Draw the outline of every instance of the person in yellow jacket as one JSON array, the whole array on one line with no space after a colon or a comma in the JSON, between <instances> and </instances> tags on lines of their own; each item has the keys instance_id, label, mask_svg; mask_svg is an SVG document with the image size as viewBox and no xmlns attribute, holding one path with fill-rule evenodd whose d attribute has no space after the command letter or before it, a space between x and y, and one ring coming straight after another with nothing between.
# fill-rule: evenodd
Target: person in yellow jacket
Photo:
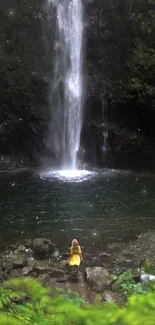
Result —
<instances>
[{"instance_id":1,"label":"person in yellow jacket","mask_svg":"<svg viewBox=\"0 0 155 325\"><path fill-rule=\"evenodd\" d=\"M78 274L79 268L82 258L82 253L81 248L77 240L75 239L73 239L71 248L70 249L70 253L69 266L72 266L73 267L75 272L77 273L75 274Z\"/></svg>"}]
</instances>

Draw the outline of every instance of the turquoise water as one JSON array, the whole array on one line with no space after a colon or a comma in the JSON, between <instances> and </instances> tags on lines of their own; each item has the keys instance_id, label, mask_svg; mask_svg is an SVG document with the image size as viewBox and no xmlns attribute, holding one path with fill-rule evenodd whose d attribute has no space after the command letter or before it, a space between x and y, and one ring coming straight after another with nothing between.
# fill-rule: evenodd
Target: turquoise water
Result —
<instances>
[{"instance_id":1,"label":"turquoise water","mask_svg":"<svg viewBox=\"0 0 155 325\"><path fill-rule=\"evenodd\" d=\"M69 245L73 237L77 237L82 245L89 248L99 249L107 243L115 241L126 240L132 238L142 231L147 231L151 229L155 229L155 175L148 173L136 173L130 172L103 170L98 171L97 174L82 182L73 182L64 181L55 177L40 178L40 171L27 170L0 174L0 238L1 246L29 237L45 237L49 238L60 247Z\"/></svg>"}]
</instances>

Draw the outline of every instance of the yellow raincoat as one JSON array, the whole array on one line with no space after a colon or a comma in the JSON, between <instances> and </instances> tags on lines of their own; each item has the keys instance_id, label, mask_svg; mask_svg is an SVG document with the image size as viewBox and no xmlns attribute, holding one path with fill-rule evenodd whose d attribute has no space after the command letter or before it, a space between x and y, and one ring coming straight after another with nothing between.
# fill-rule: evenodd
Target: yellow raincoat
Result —
<instances>
[{"instance_id":1,"label":"yellow raincoat","mask_svg":"<svg viewBox=\"0 0 155 325\"><path fill-rule=\"evenodd\" d=\"M73 245L70 249L71 258L69 260L69 265L72 266L79 266L81 261L81 247L78 245L77 247L73 247Z\"/></svg>"}]
</instances>

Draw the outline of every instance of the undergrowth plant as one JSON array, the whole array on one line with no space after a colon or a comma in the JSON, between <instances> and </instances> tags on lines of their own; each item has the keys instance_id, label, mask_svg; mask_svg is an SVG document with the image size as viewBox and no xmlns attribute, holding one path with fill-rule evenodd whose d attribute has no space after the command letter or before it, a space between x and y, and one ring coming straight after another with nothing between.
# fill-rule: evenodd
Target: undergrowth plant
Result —
<instances>
[{"instance_id":1,"label":"undergrowth plant","mask_svg":"<svg viewBox=\"0 0 155 325\"><path fill-rule=\"evenodd\" d=\"M155 325L155 292L150 292L139 295L135 294L130 297L127 303L123 306L118 306L113 303L102 303L95 305L88 305L78 295L69 290L67 294L63 294L58 290L44 287L40 282L29 278L25 278L23 279L17 279L8 281L2 284L0 290L0 325L132 325L139 325L144 324L151 325Z\"/></svg>"}]
</instances>

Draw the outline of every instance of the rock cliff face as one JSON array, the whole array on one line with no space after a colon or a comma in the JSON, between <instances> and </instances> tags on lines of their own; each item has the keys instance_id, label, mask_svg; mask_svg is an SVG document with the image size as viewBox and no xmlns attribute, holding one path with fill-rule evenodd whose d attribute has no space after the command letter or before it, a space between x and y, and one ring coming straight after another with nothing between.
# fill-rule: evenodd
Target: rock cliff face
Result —
<instances>
[{"instance_id":1,"label":"rock cliff face","mask_svg":"<svg viewBox=\"0 0 155 325\"><path fill-rule=\"evenodd\" d=\"M126 55L127 55L129 46L128 42L129 34L128 25L129 23L130 1L115 0L107 1L85 0L85 14L84 18L85 30L85 60L86 64L85 68L86 78L88 87L88 98L100 101L102 109L105 98L111 98L117 95L122 84L127 77Z\"/></svg>"},{"instance_id":2,"label":"rock cliff face","mask_svg":"<svg viewBox=\"0 0 155 325\"><path fill-rule=\"evenodd\" d=\"M141 102L137 102L137 99L142 90L142 86L137 95L135 90L132 92L135 80L141 72L142 66L137 73L136 78L132 78L134 75L133 69L134 63L137 59L139 45L136 40L136 37L143 38L144 45L148 37L146 28L144 36L140 26L143 20L146 24L146 16L149 9L143 1L139 5L133 0L124 1L120 0L103 1L85 0L85 14L84 18L85 30L85 49L84 66L86 85L85 100L85 118L82 136L82 145L86 150L86 160L99 165L104 166L118 168L138 168L141 164L141 168L153 168L155 159L154 152L154 135L150 128L153 130L151 121L154 117L153 95L148 105L147 103L148 97L141 98ZM141 58L145 54L141 51ZM152 163L147 159L150 156ZM141 15L141 23L139 18ZM138 60L140 62L140 55ZM135 87L137 90L137 83ZM149 139L146 135L150 136ZM134 57L133 53L136 53Z\"/></svg>"},{"instance_id":3,"label":"rock cliff face","mask_svg":"<svg viewBox=\"0 0 155 325\"><path fill-rule=\"evenodd\" d=\"M122 85L127 79L127 71L126 58L129 46L128 41L129 32L128 27L130 7L130 1L125 2L120 0L104 1L93 1L85 0L85 13L84 17L85 31L85 40L84 38L85 49L84 66L86 85L85 100L85 118L82 136L82 144L86 151L86 160L99 165L111 167L112 161L110 158L109 153L115 151L114 145L114 141L110 142L111 134L107 134L109 126L107 129L108 122L115 123L117 118L119 119L116 112L116 105L114 105L114 99L119 97ZM122 135L121 143L117 143L116 147L122 145L123 139ZM113 129L112 135L115 136L114 127ZM106 142L105 141L105 136L107 137Z\"/></svg>"}]
</instances>

